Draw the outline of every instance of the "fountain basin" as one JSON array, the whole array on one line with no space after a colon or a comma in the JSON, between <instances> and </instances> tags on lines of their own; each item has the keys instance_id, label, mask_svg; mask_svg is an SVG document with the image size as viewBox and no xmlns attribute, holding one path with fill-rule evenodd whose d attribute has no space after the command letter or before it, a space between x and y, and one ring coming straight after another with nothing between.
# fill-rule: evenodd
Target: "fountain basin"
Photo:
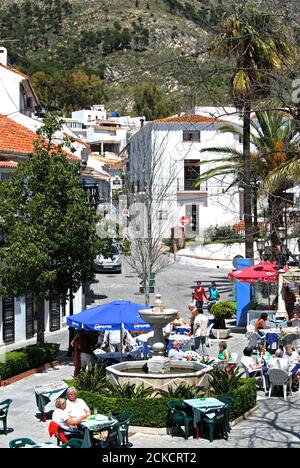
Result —
<instances>
[{"instance_id":1,"label":"fountain basin","mask_svg":"<svg viewBox=\"0 0 300 468\"><path fill-rule=\"evenodd\" d=\"M126 361L106 368L107 380L113 385L124 384L129 382L138 385L144 384L144 388L152 387L155 392L159 390L167 391L169 386L175 389L182 384L206 388L209 383L209 376L213 369L211 366L195 362L187 361L182 362L178 361L170 361L170 372L163 374L152 373L147 373L147 361Z\"/></svg>"}]
</instances>

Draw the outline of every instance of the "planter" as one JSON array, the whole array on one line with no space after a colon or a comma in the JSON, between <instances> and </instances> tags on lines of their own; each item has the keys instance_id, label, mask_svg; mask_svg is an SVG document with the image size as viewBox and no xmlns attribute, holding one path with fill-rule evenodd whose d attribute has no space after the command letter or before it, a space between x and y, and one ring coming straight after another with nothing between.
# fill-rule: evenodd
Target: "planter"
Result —
<instances>
[{"instance_id":1,"label":"planter","mask_svg":"<svg viewBox=\"0 0 300 468\"><path fill-rule=\"evenodd\" d=\"M29 377L35 374L43 372L60 364L60 362L56 360L51 363L47 364L44 365L38 368L29 370L16 376L14 376L6 380L0 380L0 387L4 387Z\"/></svg>"},{"instance_id":2,"label":"planter","mask_svg":"<svg viewBox=\"0 0 300 468\"><path fill-rule=\"evenodd\" d=\"M231 333L231 329L217 329L213 328L212 331L213 335L219 340L224 340L228 339Z\"/></svg>"}]
</instances>

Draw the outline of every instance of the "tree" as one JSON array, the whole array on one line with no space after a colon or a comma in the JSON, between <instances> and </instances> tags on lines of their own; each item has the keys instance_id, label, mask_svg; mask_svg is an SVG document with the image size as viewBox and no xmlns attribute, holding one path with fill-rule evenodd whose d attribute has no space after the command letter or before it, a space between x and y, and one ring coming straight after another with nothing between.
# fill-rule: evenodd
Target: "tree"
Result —
<instances>
[{"instance_id":1,"label":"tree","mask_svg":"<svg viewBox=\"0 0 300 468\"><path fill-rule=\"evenodd\" d=\"M93 269L94 259L98 251L98 239L96 233L96 214L89 204L85 193L80 186L80 165L67 160L63 147L53 145L52 140L53 134L61 127L61 119L52 116L48 116L36 142L34 151L27 161L21 163L9 179L0 183L0 228L5 234L5 244L0 249L0 276L2 280L0 294L8 297L34 294L37 311L38 325L37 342L40 346L44 341L44 325L43 321L44 311L40 304L54 295L64 299L70 294L70 307L72 311L72 295L89 279L93 278Z\"/></svg>"},{"instance_id":2,"label":"tree","mask_svg":"<svg viewBox=\"0 0 300 468\"><path fill-rule=\"evenodd\" d=\"M134 110L137 114L141 116L145 116L148 121L151 121L160 118L167 117L172 113L170 104L167 99L165 99L162 92L158 89L154 83L148 82L140 85L135 88L134 95Z\"/></svg>"},{"instance_id":3,"label":"tree","mask_svg":"<svg viewBox=\"0 0 300 468\"><path fill-rule=\"evenodd\" d=\"M256 119L253 117L251 121L251 136L250 141L252 148L249 159L251 176L250 181L252 191L253 209L255 227L257 230L257 206L258 184L262 184L265 187L264 181L269 179L274 170L281 170L286 164L286 162L292 162L299 153L300 138L298 132L296 122L292 119L288 118L284 112L276 112L269 111L265 112L256 112ZM201 184L214 177L225 177L229 175L235 176L229 187L236 185L241 186L243 179L243 153L234 147L210 147L202 150L203 153L206 152L224 155L220 158L201 162L201 165L210 164L215 164L212 168L204 172L197 183ZM268 191L264 190L260 190L259 194L263 197L268 199L269 207L269 219L274 243L278 243L275 225L282 224L282 208L284 204L284 191L287 187L287 178L282 178L281 183L275 187L270 186ZM230 132L241 139L243 135L242 131L234 126L225 126L221 129L221 133Z\"/></svg>"},{"instance_id":4,"label":"tree","mask_svg":"<svg viewBox=\"0 0 300 468\"><path fill-rule=\"evenodd\" d=\"M136 134L131 139L129 145L129 170L127 174L127 183L129 200L129 226L127 230L127 236L131 246L131 255L126 258L126 262L138 275L142 282L145 292L145 304L149 306L150 300L149 281L152 275L160 272L167 268L173 263L173 259L164 243L164 239L170 237L170 230L174 223L176 213L170 212L170 203L173 193L170 189L178 177L176 164L165 166L165 156L167 136L161 139L154 136L155 123L148 123Z\"/></svg>"},{"instance_id":5,"label":"tree","mask_svg":"<svg viewBox=\"0 0 300 468\"><path fill-rule=\"evenodd\" d=\"M292 54L292 49L283 32L283 26L278 19L278 15L270 11L258 9L252 6L242 5L235 12L228 15L222 23L222 32L217 38L214 44L214 54L226 60L236 59L236 69L232 77L231 90L234 102L241 110L243 118L243 177L244 199L245 243L246 257L253 258L254 254L252 220L251 184L250 151L251 108L253 102L259 98L266 97L269 93L271 71L282 70Z\"/></svg>"}]
</instances>

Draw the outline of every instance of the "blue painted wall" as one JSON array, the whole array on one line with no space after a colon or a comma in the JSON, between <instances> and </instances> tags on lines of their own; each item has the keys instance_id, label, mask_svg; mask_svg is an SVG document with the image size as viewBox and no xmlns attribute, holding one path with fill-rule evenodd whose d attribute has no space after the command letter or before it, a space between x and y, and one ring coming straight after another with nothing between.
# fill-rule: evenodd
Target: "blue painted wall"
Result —
<instances>
[{"instance_id":1,"label":"blue painted wall","mask_svg":"<svg viewBox=\"0 0 300 468\"><path fill-rule=\"evenodd\" d=\"M250 308L251 294L251 285L249 284L243 283L236 281L236 290L237 312L237 326L246 327L247 323L247 312ZM239 259L237 262L237 270L243 269L253 265L254 263L253 259Z\"/></svg>"}]
</instances>

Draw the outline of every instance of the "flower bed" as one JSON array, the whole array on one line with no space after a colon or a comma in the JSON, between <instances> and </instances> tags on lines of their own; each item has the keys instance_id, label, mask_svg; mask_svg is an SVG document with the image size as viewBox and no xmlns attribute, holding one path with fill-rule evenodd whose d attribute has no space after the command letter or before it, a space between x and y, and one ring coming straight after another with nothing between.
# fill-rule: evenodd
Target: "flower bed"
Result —
<instances>
[{"instance_id":1,"label":"flower bed","mask_svg":"<svg viewBox=\"0 0 300 468\"><path fill-rule=\"evenodd\" d=\"M29 370L41 367L54 361L59 351L59 345L57 344L47 343L40 347L34 346L36 345L26 347L16 351L9 352L5 354L5 362L0 362L0 382L27 372Z\"/></svg>"},{"instance_id":2,"label":"flower bed","mask_svg":"<svg viewBox=\"0 0 300 468\"><path fill-rule=\"evenodd\" d=\"M129 411L135 414L131 424L135 426L158 428L162 428L166 427L167 417L168 413L167 402L171 398L144 398L134 399L107 397L100 394L87 391L78 391L78 397L84 399L90 408L97 408L98 412L105 414L111 412L116 413ZM230 419L233 420L240 416L244 415L248 411L256 406L256 399L257 393L255 379L242 379L237 388L227 394L235 398L231 410Z\"/></svg>"}]
</instances>

